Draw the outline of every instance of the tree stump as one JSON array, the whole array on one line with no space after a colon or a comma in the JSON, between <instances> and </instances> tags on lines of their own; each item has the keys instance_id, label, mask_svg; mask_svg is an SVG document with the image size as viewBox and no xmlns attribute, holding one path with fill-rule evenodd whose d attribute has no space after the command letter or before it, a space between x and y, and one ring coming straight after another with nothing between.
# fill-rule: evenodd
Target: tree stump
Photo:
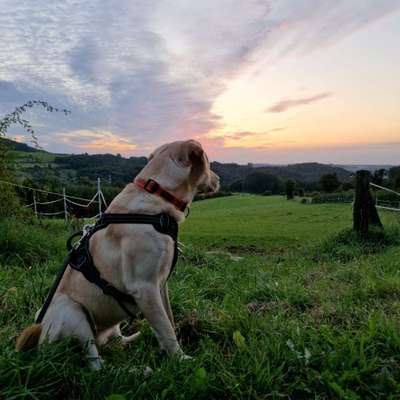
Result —
<instances>
[{"instance_id":1,"label":"tree stump","mask_svg":"<svg viewBox=\"0 0 400 400\"><path fill-rule=\"evenodd\" d=\"M365 235L368 231L370 225L371 225L383 228L382 224L375 206L375 203L371 194L369 185L371 177L370 171L365 170L359 170L356 174L355 196L353 210L353 229L361 235Z\"/></svg>"}]
</instances>

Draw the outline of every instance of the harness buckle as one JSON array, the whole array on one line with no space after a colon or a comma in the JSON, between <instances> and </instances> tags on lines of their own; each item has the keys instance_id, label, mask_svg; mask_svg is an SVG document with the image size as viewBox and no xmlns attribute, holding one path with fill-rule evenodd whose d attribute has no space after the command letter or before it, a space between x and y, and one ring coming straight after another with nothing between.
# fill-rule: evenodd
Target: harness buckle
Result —
<instances>
[{"instance_id":1,"label":"harness buckle","mask_svg":"<svg viewBox=\"0 0 400 400\"><path fill-rule=\"evenodd\" d=\"M81 245L83 241L93 228L95 224L86 224L81 231L78 231L71 235L68 239L66 245L68 251L77 250ZM73 243L73 241L76 237L80 237L77 241Z\"/></svg>"},{"instance_id":2,"label":"harness buckle","mask_svg":"<svg viewBox=\"0 0 400 400\"><path fill-rule=\"evenodd\" d=\"M152 194L154 194L160 187L160 186L156 181L152 179L148 179L145 184L143 188L148 192Z\"/></svg>"}]
</instances>

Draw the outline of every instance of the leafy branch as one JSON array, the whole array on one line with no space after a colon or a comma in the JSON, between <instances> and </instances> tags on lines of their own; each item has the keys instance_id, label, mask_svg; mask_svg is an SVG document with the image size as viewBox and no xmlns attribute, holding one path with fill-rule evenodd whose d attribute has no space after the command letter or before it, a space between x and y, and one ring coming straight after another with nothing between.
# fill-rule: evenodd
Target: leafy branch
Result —
<instances>
[{"instance_id":1,"label":"leafy branch","mask_svg":"<svg viewBox=\"0 0 400 400\"><path fill-rule=\"evenodd\" d=\"M31 136L33 142L36 147L39 147L38 139L32 126L30 122L22 117L23 113L24 113L35 106L42 106L46 111L51 112L61 112L67 115L72 112L66 109L61 109L51 106L48 102L44 101L36 100L31 100L20 106L16 107L14 111L5 115L0 121L0 138L5 137L8 130L10 126L14 124L18 124L22 126Z\"/></svg>"}]
</instances>

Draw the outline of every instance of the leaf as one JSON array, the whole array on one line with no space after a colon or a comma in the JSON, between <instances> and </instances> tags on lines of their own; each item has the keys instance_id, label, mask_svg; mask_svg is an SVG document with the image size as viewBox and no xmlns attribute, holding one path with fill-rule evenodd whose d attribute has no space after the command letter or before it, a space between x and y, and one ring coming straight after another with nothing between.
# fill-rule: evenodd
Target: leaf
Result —
<instances>
[{"instance_id":1,"label":"leaf","mask_svg":"<svg viewBox=\"0 0 400 400\"><path fill-rule=\"evenodd\" d=\"M201 391L205 389L206 389L208 382L208 375L206 369L202 367L195 370L192 377L192 388L196 391Z\"/></svg>"},{"instance_id":2,"label":"leaf","mask_svg":"<svg viewBox=\"0 0 400 400\"><path fill-rule=\"evenodd\" d=\"M290 339L289 338L286 342L286 345L293 351L295 351L294 344L292 340Z\"/></svg>"},{"instance_id":3,"label":"leaf","mask_svg":"<svg viewBox=\"0 0 400 400\"><path fill-rule=\"evenodd\" d=\"M125 396L118 394L112 394L108 396L104 399L107 400L126 400Z\"/></svg>"},{"instance_id":4,"label":"leaf","mask_svg":"<svg viewBox=\"0 0 400 400\"><path fill-rule=\"evenodd\" d=\"M246 348L246 340L239 330L238 330L233 333L233 340L235 344L238 348L242 350Z\"/></svg>"},{"instance_id":5,"label":"leaf","mask_svg":"<svg viewBox=\"0 0 400 400\"><path fill-rule=\"evenodd\" d=\"M306 366L308 364L311 357L311 352L306 348L305 347L304 354L304 358Z\"/></svg>"}]
</instances>

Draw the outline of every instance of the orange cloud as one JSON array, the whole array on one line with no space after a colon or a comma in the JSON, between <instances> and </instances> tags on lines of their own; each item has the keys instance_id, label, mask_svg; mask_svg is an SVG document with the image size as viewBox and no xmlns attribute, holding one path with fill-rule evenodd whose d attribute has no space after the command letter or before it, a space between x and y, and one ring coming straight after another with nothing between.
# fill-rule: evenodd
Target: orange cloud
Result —
<instances>
[{"instance_id":1,"label":"orange cloud","mask_svg":"<svg viewBox=\"0 0 400 400\"><path fill-rule=\"evenodd\" d=\"M119 153L126 154L137 149L137 145L131 142L127 139L121 137L109 131L76 130L66 133L57 133L56 136L63 142L78 148L83 151L107 153Z\"/></svg>"}]
</instances>

